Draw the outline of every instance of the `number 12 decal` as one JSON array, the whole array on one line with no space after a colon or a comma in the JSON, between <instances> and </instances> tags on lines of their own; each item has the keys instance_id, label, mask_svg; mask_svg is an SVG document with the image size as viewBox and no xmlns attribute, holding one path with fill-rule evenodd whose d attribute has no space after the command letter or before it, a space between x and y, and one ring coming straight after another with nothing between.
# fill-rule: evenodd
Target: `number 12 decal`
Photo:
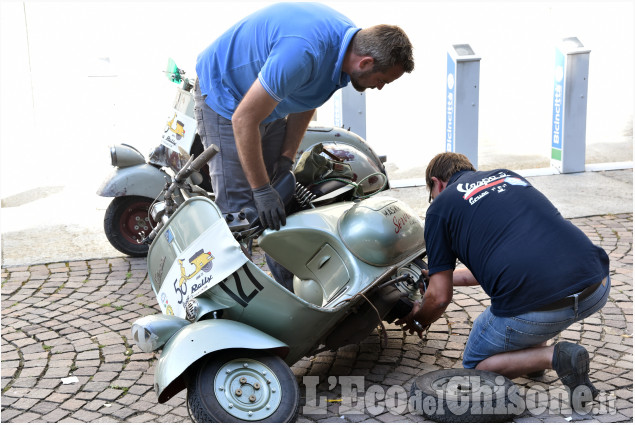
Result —
<instances>
[{"instance_id":1,"label":"number 12 decal","mask_svg":"<svg viewBox=\"0 0 635 425\"><path fill-rule=\"evenodd\" d=\"M228 295L243 307L247 307L248 303L263 289L263 287L248 269L246 263L242 268L254 288L248 296L243 288L243 285L239 277L238 272L234 272L232 275L236 284L236 288L237 294L226 286L225 282L220 282L219 285Z\"/></svg>"}]
</instances>

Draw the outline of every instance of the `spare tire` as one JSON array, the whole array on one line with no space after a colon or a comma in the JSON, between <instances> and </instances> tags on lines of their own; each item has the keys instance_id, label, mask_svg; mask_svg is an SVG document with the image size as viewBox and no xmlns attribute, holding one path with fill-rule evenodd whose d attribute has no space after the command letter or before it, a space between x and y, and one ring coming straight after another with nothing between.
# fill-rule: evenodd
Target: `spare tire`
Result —
<instances>
[{"instance_id":1,"label":"spare tire","mask_svg":"<svg viewBox=\"0 0 635 425\"><path fill-rule=\"evenodd\" d=\"M414 403L414 411L435 422L477 422L481 423L496 422L505 422L524 411L525 404L513 382L501 375L491 372L468 369L446 369L427 373L415 379L411 388L411 399Z\"/></svg>"}]
</instances>

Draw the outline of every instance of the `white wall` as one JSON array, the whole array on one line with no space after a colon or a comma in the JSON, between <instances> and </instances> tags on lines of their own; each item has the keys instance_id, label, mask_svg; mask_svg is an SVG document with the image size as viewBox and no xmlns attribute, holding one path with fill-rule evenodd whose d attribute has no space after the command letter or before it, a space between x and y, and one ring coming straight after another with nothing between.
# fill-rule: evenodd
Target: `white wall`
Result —
<instances>
[{"instance_id":1,"label":"white wall","mask_svg":"<svg viewBox=\"0 0 635 425\"><path fill-rule=\"evenodd\" d=\"M64 185L81 176L82 183L96 187L109 167L108 144L130 142L145 152L157 143L175 89L162 73L169 56L192 75L197 54L237 19L271 2L72 2L0 2L0 169L2 196L39 186ZM554 45L562 37L577 36L591 51L587 137L589 143L622 141L624 128L632 124L633 100L633 7L631 2L519 2L505 1L485 2L363 1L341 2L325 2L349 16L361 27L381 23L398 24L406 30L415 48L416 70L378 92L372 89L367 96L367 138L379 154L386 154L401 167L424 166L434 154L444 149L446 52L450 44L469 43L481 58L480 139L501 152L548 155L550 144L551 93L553 78ZM29 155L29 168L18 167Z\"/></svg>"}]
</instances>

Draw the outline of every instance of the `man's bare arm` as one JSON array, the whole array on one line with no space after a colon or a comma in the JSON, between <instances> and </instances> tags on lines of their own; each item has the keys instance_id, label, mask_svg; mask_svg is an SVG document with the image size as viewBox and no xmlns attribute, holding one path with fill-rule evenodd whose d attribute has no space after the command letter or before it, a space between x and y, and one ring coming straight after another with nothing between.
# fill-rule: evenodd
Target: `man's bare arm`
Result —
<instances>
[{"instance_id":1,"label":"man's bare arm","mask_svg":"<svg viewBox=\"0 0 635 425\"><path fill-rule=\"evenodd\" d=\"M278 104L263 87L257 79L238 106L232 117L232 124L239 157L246 177L252 189L261 187L269 182L269 178L266 169L263 157L259 126L273 111Z\"/></svg>"},{"instance_id":2,"label":"man's bare arm","mask_svg":"<svg viewBox=\"0 0 635 425\"><path fill-rule=\"evenodd\" d=\"M479 285L479 283L468 268L461 268L455 270L453 274L453 286L475 286Z\"/></svg>"},{"instance_id":3,"label":"man's bare arm","mask_svg":"<svg viewBox=\"0 0 635 425\"><path fill-rule=\"evenodd\" d=\"M298 148L312 118L315 112L315 109L298 113L290 114L287 119L286 132L282 151L282 155L292 160L294 160Z\"/></svg>"},{"instance_id":4,"label":"man's bare arm","mask_svg":"<svg viewBox=\"0 0 635 425\"><path fill-rule=\"evenodd\" d=\"M398 324L405 324L404 329L410 331L410 333L417 332L421 338L422 333L414 323L415 320L425 327L438 319L443 313L451 301L453 293L453 270L446 270L448 271L439 272L432 275L422 303L416 302L410 314L396 322Z\"/></svg>"}]
</instances>

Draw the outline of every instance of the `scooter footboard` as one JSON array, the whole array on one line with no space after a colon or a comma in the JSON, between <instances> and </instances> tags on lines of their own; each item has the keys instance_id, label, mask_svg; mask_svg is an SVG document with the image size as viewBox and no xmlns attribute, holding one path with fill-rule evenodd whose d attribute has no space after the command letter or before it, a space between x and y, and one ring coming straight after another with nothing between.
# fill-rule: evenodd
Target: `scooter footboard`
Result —
<instances>
[{"instance_id":1,"label":"scooter footboard","mask_svg":"<svg viewBox=\"0 0 635 425\"><path fill-rule=\"evenodd\" d=\"M273 337L248 325L234 321L222 319L214 319L194 323L183 328L167 342L155 367L155 391L158 396L159 403L164 403L187 386L186 370L199 359L211 353L222 350L234 348L241 348L261 350L270 350L281 357L285 357L289 351L288 345Z\"/></svg>"}]
</instances>

